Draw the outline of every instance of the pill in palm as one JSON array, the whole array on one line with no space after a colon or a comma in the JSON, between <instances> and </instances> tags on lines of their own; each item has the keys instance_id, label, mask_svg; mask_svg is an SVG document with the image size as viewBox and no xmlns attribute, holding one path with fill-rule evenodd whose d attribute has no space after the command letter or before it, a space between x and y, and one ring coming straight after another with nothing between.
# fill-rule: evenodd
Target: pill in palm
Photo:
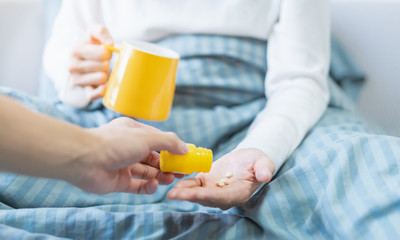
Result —
<instances>
[{"instance_id":1,"label":"pill in palm","mask_svg":"<svg viewBox=\"0 0 400 240\"><path fill-rule=\"evenodd\" d=\"M228 178L230 178L234 175L230 172L226 172L228 173L225 173L225 177Z\"/></svg>"},{"instance_id":2,"label":"pill in palm","mask_svg":"<svg viewBox=\"0 0 400 240\"><path fill-rule=\"evenodd\" d=\"M225 184L223 180L222 179L218 181L217 180L216 185L219 187L223 187Z\"/></svg>"},{"instance_id":3,"label":"pill in palm","mask_svg":"<svg viewBox=\"0 0 400 240\"><path fill-rule=\"evenodd\" d=\"M225 185L229 185L230 183L230 181L226 179L223 179L223 181Z\"/></svg>"}]
</instances>

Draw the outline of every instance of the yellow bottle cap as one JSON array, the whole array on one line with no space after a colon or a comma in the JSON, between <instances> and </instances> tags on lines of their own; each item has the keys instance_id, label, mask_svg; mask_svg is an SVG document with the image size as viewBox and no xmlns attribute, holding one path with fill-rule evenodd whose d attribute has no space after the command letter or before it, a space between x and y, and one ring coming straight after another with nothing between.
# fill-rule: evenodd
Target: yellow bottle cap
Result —
<instances>
[{"instance_id":1,"label":"yellow bottle cap","mask_svg":"<svg viewBox=\"0 0 400 240\"><path fill-rule=\"evenodd\" d=\"M209 149L198 147L192 144L187 144L189 148L189 152L184 155L175 155L170 153L166 151L161 151L160 156L160 167L161 171L166 172L181 173L186 174L190 174L194 172L209 172L211 168L213 157L212 151Z\"/></svg>"}]
</instances>

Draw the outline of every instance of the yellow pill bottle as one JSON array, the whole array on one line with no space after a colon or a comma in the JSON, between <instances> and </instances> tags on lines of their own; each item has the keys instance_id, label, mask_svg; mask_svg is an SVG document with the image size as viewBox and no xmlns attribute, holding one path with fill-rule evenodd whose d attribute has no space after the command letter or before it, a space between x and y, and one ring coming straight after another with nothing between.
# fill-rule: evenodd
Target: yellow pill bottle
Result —
<instances>
[{"instance_id":1,"label":"yellow pill bottle","mask_svg":"<svg viewBox=\"0 0 400 240\"><path fill-rule=\"evenodd\" d=\"M161 151L160 156L160 167L161 171L166 172L180 173L187 174L191 174L194 172L209 172L211 168L213 157L212 151L209 149L197 147L193 144L187 144L189 148L189 152L184 155L178 155L172 154L167 151Z\"/></svg>"}]
</instances>

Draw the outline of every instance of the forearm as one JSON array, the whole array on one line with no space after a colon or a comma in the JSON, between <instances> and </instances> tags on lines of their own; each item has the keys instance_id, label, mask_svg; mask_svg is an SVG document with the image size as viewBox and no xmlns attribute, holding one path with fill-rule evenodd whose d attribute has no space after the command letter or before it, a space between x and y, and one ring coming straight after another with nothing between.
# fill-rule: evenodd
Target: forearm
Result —
<instances>
[{"instance_id":1,"label":"forearm","mask_svg":"<svg viewBox=\"0 0 400 240\"><path fill-rule=\"evenodd\" d=\"M323 0L316 1L310 0L283 0L280 12L280 18L269 38L268 45L268 72L266 78L266 88L267 104L265 108L257 117L244 140L237 148L255 147L265 152L275 163L277 170L294 150L314 124L319 120L327 106L329 95L327 84L327 76L329 64L329 38L330 34L329 9L329 0Z\"/></svg>"},{"instance_id":2,"label":"forearm","mask_svg":"<svg viewBox=\"0 0 400 240\"><path fill-rule=\"evenodd\" d=\"M301 86L301 79L298 84L279 93L269 100L265 109L259 113L249 130L245 139L241 142L237 148L256 148L264 152L275 164L277 171L285 161L296 148L310 129L312 128L322 115L326 108L328 99L328 93L320 89L318 85L306 84L307 88Z\"/></svg>"},{"instance_id":3,"label":"forearm","mask_svg":"<svg viewBox=\"0 0 400 240\"><path fill-rule=\"evenodd\" d=\"M68 124L46 116L35 113L25 108L14 101L4 96L0 95L0 149L1 155L0 166L0 170L13 172L21 174L51 178L56 178L67 179L69 174L73 173L75 168L79 169L80 160L90 152L94 152L100 143L99 138L74 125Z\"/></svg>"}]
</instances>

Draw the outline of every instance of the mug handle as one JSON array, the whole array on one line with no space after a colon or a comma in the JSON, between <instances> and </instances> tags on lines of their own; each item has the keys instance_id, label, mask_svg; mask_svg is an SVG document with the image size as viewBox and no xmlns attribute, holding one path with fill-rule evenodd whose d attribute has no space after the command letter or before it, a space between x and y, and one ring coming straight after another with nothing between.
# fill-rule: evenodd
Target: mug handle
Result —
<instances>
[{"instance_id":1,"label":"mug handle","mask_svg":"<svg viewBox=\"0 0 400 240\"><path fill-rule=\"evenodd\" d=\"M112 52L120 53L120 49L115 47L114 45L110 44L111 45L101 44L101 46L107 49Z\"/></svg>"}]
</instances>

